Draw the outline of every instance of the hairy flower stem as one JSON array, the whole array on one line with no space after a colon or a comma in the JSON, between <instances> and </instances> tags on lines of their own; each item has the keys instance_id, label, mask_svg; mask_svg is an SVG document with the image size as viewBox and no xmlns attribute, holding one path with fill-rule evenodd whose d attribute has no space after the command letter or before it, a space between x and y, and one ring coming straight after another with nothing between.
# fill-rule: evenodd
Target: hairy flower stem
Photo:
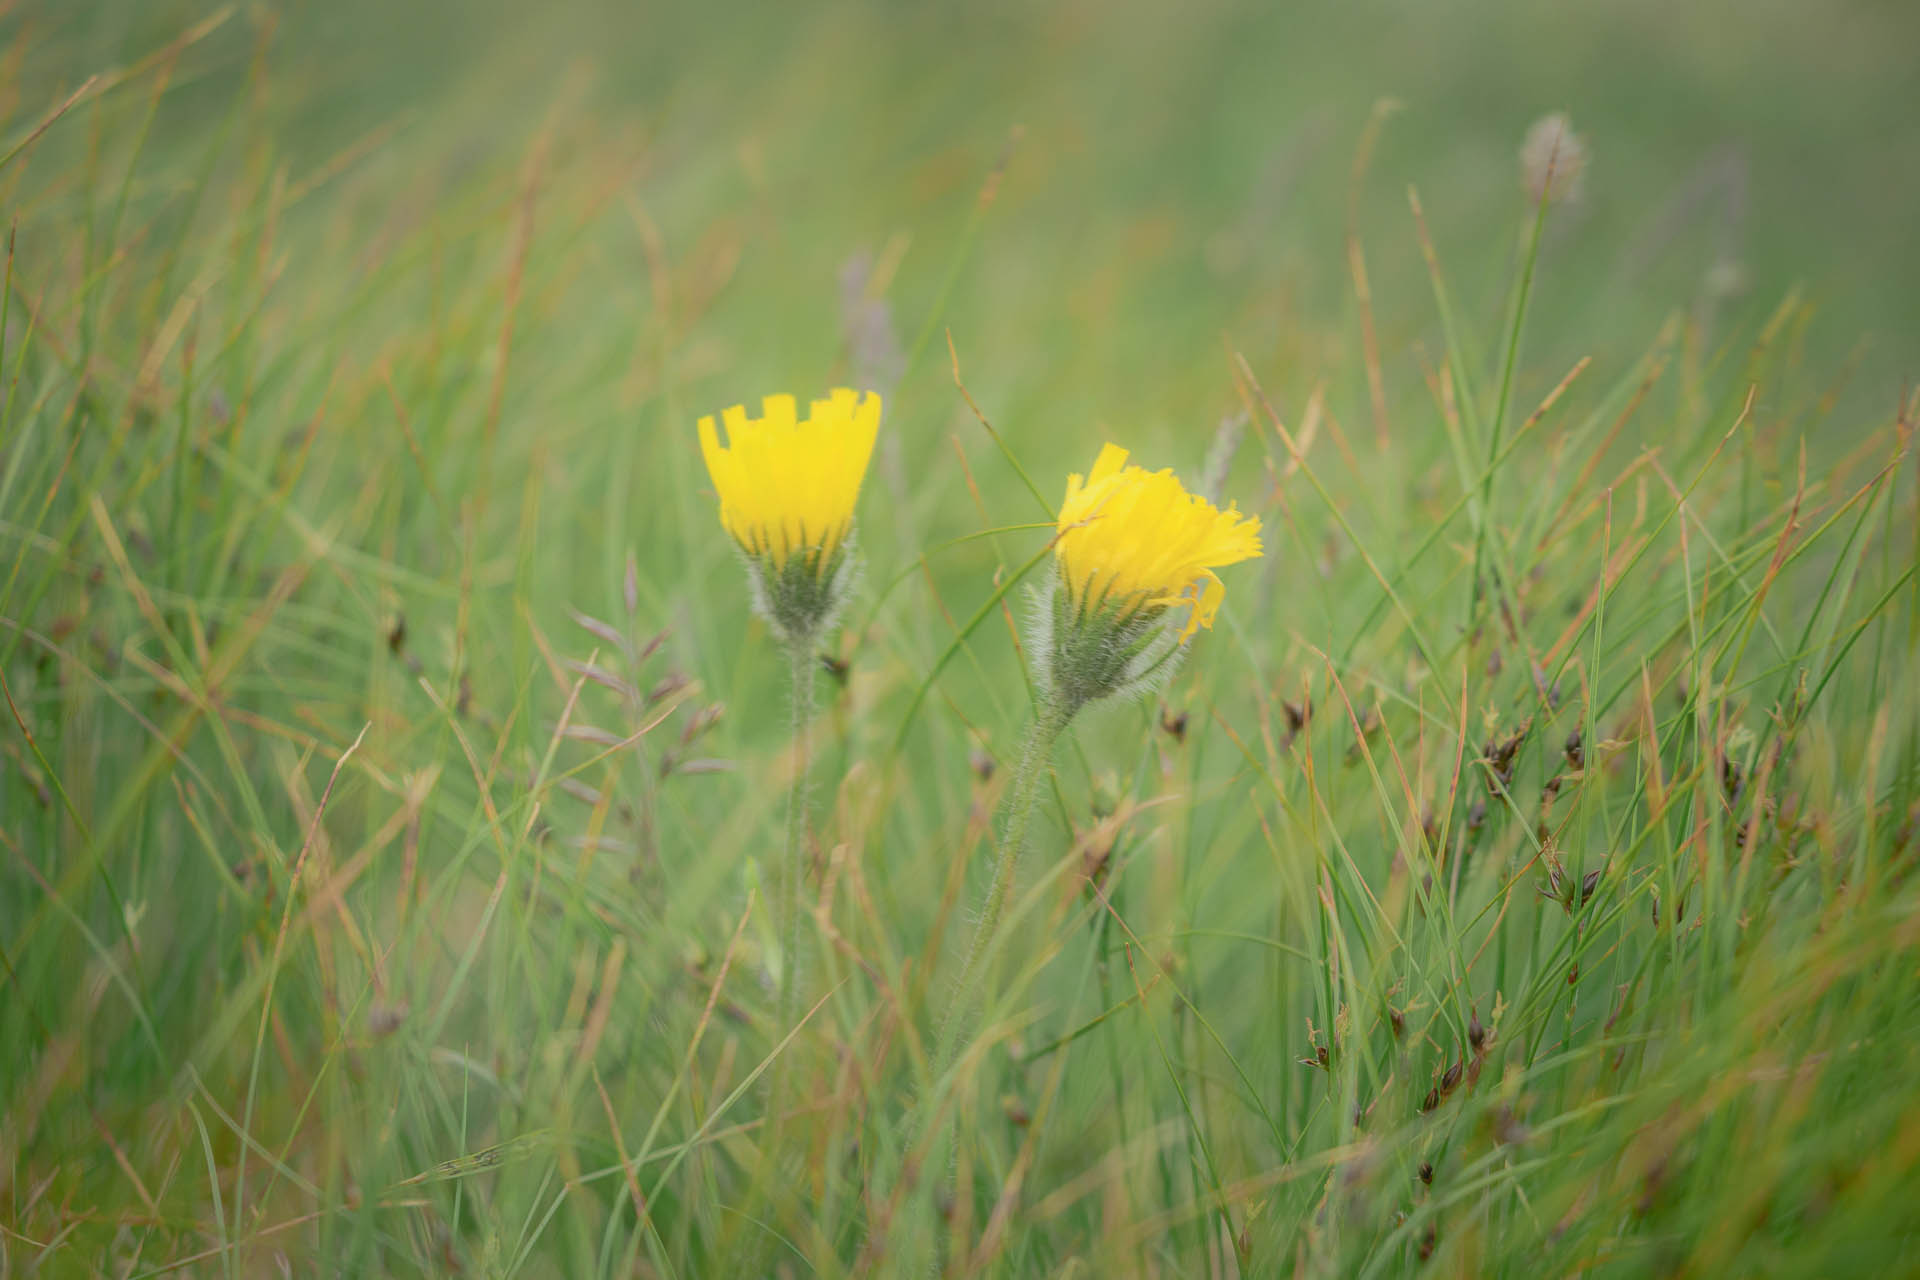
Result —
<instances>
[{"instance_id":1,"label":"hairy flower stem","mask_svg":"<svg viewBox=\"0 0 1920 1280\"><path fill-rule=\"evenodd\" d=\"M913 1153L923 1140L931 1139L939 1080L946 1076L970 1036L975 1014L984 999L988 963L997 931L1012 896L1014 880L1055 742L1079 706L1049 689L1038 708L1010 782L992 881L959 975L938 1029L933 1060L932 1089L924 1099L905 1150ZM918 1218L910 1229L901 1256L895 1259L904 1275L927 1269L927 1275L939 1275L938 1246L925 1234L930 1224ZM957 1175L956 1111L940 1136L946 1152L949 1191Z\"/></svg>"},{"instance_id":2,"label":"hairy flower stem","mask_svg":"<svg viewBox=\"0 0 1920 1280\"><path fill-rule=\"evenodd\" d=\"M1011 897L1018 863L1026 845L1031 820L1056 740L1078 707L1055 694L1049 694L1039 707L1010 783L1003 829L991 885L936 1041L934 1076L936 1081L951 1068L968 1030L974 1012L982 1002L985 971L997 929Z\"/></svg>"},{"instance_id":3,"label":"hairy flower stem","mask_svg":"<svg viewBox=\"0 0 1920 1280\"><path fill-rule=\"evenodd\" d=\"M811 754L810 729L815 707L815 662L811 635L795 637L789 644L793 758L793 774L788 798L786 841L781 908L782 965L777 1033L784 1035L791 1029L797 1009L801 902L808 851L808 809Z\"/></svg>"},{"instance_id":4,"label":"hairy flower stem","mask_svg":"<svg viewBox=\"0 0 1920 1280\"><path fill-rule=\"evenodd\" d=\"M789 656L793 771L788 797L784 859L777 871L781 968L774 1038L776 1043L793 1029L799 1001L799 947L802 892L808 851L808 811L811 752L810 729L815 707L815 664L812 633L790 636L786 646ZM793 1047L775 1057L769 1071L766 1120L760 1154L748 1203L759 1204L776 1186L776 1169L785 1140L786 1116L794 1109L792 1095L795 1077L790 1061ZM749 1230L739 1243L726 1274L761 1275L770 1238L764 1231Z\"/></svg>"}]
</instances>

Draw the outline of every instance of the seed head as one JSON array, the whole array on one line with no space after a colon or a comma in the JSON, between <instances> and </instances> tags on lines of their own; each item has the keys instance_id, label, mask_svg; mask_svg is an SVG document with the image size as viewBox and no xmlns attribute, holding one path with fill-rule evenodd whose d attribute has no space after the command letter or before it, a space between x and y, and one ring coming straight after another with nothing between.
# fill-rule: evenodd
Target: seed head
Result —
<instances>
[{"instance_id":1,"label":"seed head","mask_svg":"<svg viewBox=\"0 0 1920 1280\"><path fill-rule=\"evenodd\" d=\"M1537 204L1543 197L1551 203L1578 203L1584 194L1584 182L1588 161L1588 149L1584 140L1573 131L1570 119L1564 113L1554 113L1537 120L1527 133L1520 151L1520 162L1524 187L1530 199Z\"/></svg>"}]
</instances>

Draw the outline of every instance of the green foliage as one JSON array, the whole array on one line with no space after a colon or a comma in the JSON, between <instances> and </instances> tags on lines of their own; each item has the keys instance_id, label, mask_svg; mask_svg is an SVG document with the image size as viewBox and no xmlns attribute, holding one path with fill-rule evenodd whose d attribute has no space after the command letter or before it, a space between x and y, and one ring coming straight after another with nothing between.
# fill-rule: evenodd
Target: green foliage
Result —
<instances>
[{"instance_id":1,"label":"green foliage","mask_svg":"<svg viewBox=\"0 0 1920 1280\"><path fill-rule=\"evenodd\" d=\"M1912 1253L1920 1166L1920 848L1920 529L1911 449L1913 298L1914 19L1894 5L1809 33L1637 2L1546 20L1543 7L1321 14L1123 6L561 8L535 24L516 5L201 7L116 0L0 16L0 187L9 221L0 400L0 1274L719 1276L894 1275L937 1253L950 1275L1890 1274ZM1054 752L970 1047L939 1074L933 1044L994 858L995 814L1035 696L1012 607L1044 558L1056 480L1109 436L1263 518L1268 556L1226 572L1228 599L1154 704L1087 708ZM889 410L860 511L865 578L821 658L806 906L795 956L775 910L793 753L784 652L752 609L699 467L694 416L773 390L815 395L836 382L880 385ZM1516 159L1529 123L1562 107L1593 148L1581 204L1530 204ZM796 1105L762 1164L775 1063Z\"/></svg>"}]
</instances>

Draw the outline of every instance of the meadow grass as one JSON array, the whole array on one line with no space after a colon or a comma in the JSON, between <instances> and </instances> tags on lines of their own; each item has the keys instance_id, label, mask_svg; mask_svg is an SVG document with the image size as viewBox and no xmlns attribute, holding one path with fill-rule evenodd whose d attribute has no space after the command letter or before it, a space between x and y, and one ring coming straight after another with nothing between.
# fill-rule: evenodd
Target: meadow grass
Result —
<instances>
[{"instance_id":1,"label":"meadow grass","mask_svg":"<svg viewBox=\"0 0 1920 1280\"><path fill-rule=\"evenodd\" d=\"M9 221L0 387L0 1275L1053 1276L1896 1274L1917 1246L1920 780L1915 399L1857 339L1905 324L1891 285L1817 304L1787 246L1738 263L1692 252L1727 230L1714 202L1606 239L1605 149L1588 181L1599 215L1525 199L1514 154L1415 186L1396 129L1428 140L1446 124L1343 107L1247 154L1232 212L1177 127L1139 144L1190 179L1188 206L1076 179L1088 104L1128 114L1124 68L1164 69L1151 30L1109 36L993 11L1035 42L1024 55L927 14L897 17L900 61L860 88L820 75L864 51L884 11L660 27L693 67L652 110L609 108L587 70L526 84L510 38L444 26L462 77L426 59L412 101L364 65L329 81L338 34L314 13L101 5L95 23L47 14L7 27L0 188ZM1264 519L1267 556L1229 570L1223 613L1155 699L1083 713L1052 758L971 1039L942 1072L935 1043L994 859L998 809L1035 703L1022 630L1064 478L1108 437ZM776 909L796 763L786 656L751 612L692 434L698 413L838 382L878 387L888 406L859 518L865 579L815 669L807 880L797 947ZM696 73L786 42L762 95L731 104ZM1016 90L1026 127L978 110L945 127L970 70ZM1293 224L1260 202L1291 164L1334 173ZM1232 64L1235 25L1217 14L1172 51ZM1262 256L1277 219L1326 258L1315 272ZM1858 259L1886 248L1880 210L1860 212ZM579 42L582 9L529 41Z\"/></svg>"}]
</instances>

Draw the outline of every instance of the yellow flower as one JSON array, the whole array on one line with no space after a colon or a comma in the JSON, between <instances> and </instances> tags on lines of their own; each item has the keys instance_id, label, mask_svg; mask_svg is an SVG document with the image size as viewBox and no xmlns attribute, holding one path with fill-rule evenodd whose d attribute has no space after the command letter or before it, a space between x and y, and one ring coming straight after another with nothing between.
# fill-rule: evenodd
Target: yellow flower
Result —
<instances>
[{"instance_id":1,"label":"yellow flower","mask_svg":"<svg viewBox=\"0 0 1920 1280\"><path fill-rule=\"evenodd\" d=\"M858 496L876 438L881 411L880 395L842 388L832 391L828 399L812 401L807 418L797 419L795 397L783 394L764 397L762 418L748 419L744 406L737 405L722 412L728 443L721 445L712 415L700 418L698 428L704 459L720 498L722 524L748 553L768 558L776 573L794 556L809 558L815 571L823 574L850 528Z\"/></svg>"},{"instance_id":2,"label":"yellow flower","mask_svg":"<svg viewBox=\"0 0 1920 1280\"><path fill-rule=\"evenodd\" d=\"M1151 473L1126 462L1128 451L1108 442L1087 477L1071 474L1059 513L1055 555L1075 604L1084 612L1110 604L1125 613L1142 607L1193 606L1180 639L1211 625L1225 589L1211 569L1260 556L1259 519L1241 514L1231 505L1223 512L1203 498L1189 493L1170 469Z\"/></svg>"}]
</instances>

